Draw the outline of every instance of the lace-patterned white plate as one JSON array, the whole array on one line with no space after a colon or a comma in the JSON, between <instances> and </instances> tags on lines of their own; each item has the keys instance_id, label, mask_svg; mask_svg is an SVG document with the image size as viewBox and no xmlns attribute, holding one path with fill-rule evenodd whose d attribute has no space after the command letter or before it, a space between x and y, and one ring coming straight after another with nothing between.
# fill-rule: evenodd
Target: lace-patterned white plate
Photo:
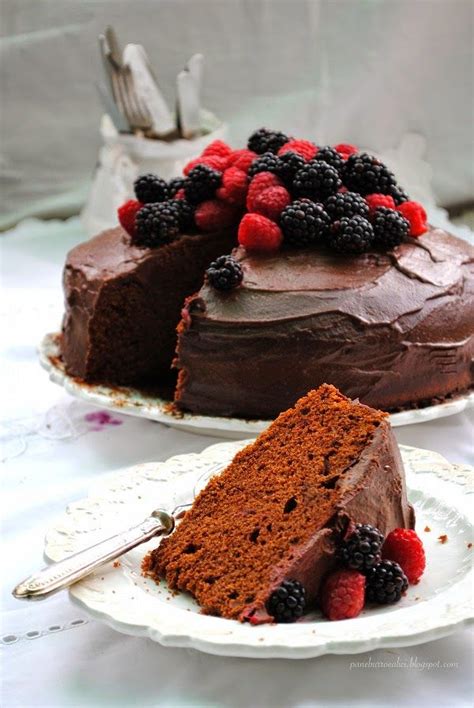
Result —
<instances>
[{"instance_id":1,"label":"lace-patterned white plate","mask_svg":"<svg viewBox=\"0 0 474 708\"><path fill-rule=\"evenodd\" d=\"M257 435L269 425L269 421L186 414L178 415L169 410L169 402L154 396L147 395L135 389L126 387L114 388L109 386L88 384L67 374L61 359L57 334L46 334L39 347L39 359L42 366L47 370L52 381L64 387L68 393L91 404L122 413L154 420L174 428L198 434L235 439ZM423 408L399 412L389 415L393 427L426 422L455 414L474 406L474 391L446 402Z\"/></svg>"},{"instance_id":2,"label":"lace-patterned white plate","mask_svg":"<svg viewBox=\"0 0 474 708\"><path fill-rule=\"evenodd\" d=\"M328 622L316 613L295 624L253 626L225 619L201 615L197 604L187 594L171 595L164 583L157 585L141 575L140 566L145 553L156 545L156 539L124 555L118 564L111 564L70 588L70 596L94 618L103 621L122 633L150 638L164 645L194 648L213 654L262 658L307 658L329 653L357 653L380 647L407 646L443 637L472 621L472 528L469 518L473 476L472 468L451 465L437 453L402 446L410 499L416 510L418 531L424 540L427 556L427 570L420 583L410 587L405 597L395 606L377 609L366 609L358 618L340 622ZM217 466L224 465L249 441L215 444L200 454L189 454L172 457L166 462L141 464L103 479L92 489L88 499L71 504L46 537L45 555L48 559L57 560L139 521L158 505L170 509L188 500Z\"/></svg>"}]
</instances>

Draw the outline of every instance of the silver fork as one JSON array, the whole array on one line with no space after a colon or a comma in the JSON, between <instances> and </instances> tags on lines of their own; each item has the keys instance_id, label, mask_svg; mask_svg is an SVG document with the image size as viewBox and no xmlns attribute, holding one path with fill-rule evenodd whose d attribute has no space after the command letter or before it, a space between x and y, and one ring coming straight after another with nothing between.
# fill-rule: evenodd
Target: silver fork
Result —
<instances>
[{"instance_id":1,"label":"silver fork","mask_svg":"<svg viewBox=\"0 0 474 708\"><path fill-rule=\"evenodd\" d=\"M111 87L113 96L118 109L132 129L150 130L152 124L151 116L147 108L139 98L137 94L129 67L125 66L122 60L122 53L116 35L112 28L108 27L103 35L99 37L101 53L105 68Z\"/></svg>"},{"instance_id":2,"label":"silver fork","mask_svg":"<svg viewBox=\"0 0 474 708\"><path fill-rule=\"evenodd\" d=\"M179 505L174 508L171 514L162 509L156 509L145 519L139 524L125 531L114 535L48 566L30 576L15 587L12 592L13 596L17 599L43 599L79 581L103 565L118 558L130 550L156 536L166 536L172 533L176 524L186 510L192 506L193 500L188 503ZM221 464L216 463L209 468L198 480L193 490L193 499L198 494L203 483L219 472L222 468Z\"/></svg>"},{"instance_id":3,"label":"silver fork","mask_svg":"<svg viewBox=\"0 0 474 708\"><path fill-rule=\"evenodd\" d=\"M114 94L117 104L126 117L132 128L144 130L150 130L152 123L151 117L145 105L139 99L134 88L133 79L127 66L121 69L115 70L112 74L112 78Z\"/></svg>"}]
</instances>

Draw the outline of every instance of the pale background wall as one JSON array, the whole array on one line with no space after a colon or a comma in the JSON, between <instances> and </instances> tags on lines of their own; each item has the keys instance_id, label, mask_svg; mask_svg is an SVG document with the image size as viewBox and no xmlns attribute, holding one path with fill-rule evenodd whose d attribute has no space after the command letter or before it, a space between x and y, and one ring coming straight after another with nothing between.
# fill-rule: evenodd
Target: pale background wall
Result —
<instances>
[{"instance_id":1,"label":"pale background wall","mask_svg":"<svg viewBox=\"0 0 474 708\"><path fill-rule=\"evenodd\" d=\"M206 55L205 104L230 123L232 141L241 142L254 127L264 124L321 142L351 141L382 152L395 147L406 132L420 133L427 140L426 156L434 171L433 184L438 202L446 206L473 199L473 99L472 76L473 4L470 0L133 0L2 0L1 5L1 176L2 198L0 227L27 212L61 216L79 210L97 157L100 108L94 84L100 68L96 37L109 22L114 25L122 42L141 42L146 46L167 97L172 101L175 75L187 57L199 50Z\"/></svg>"}]
</instances>

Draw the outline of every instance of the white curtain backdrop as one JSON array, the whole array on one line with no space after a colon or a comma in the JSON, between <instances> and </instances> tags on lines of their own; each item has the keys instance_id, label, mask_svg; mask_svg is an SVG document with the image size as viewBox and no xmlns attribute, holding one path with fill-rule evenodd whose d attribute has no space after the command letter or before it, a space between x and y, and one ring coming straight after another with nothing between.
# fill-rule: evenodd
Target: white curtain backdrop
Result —
<instances>
[{"instance_id":1,"label":"white curtain backdrop","mask_svg":"<svg viewBox=\"0 0 474 708\"><path fill-rule=\"evenodd\" d=\"M433 187L439 204L450 205L469 200L474 195L472 126L473 120L472 59L473 3L469 0L133 0L3 0L1 4L1 226L5 227L25 215L61 216L76 212L84 200L97 157L101 109L94 84L101 70L96 37L110 23L115 27L122 42L144 43L170 105L174 103L174 78L192 52L203 52L206 59L204 104L229 123L232 141L238 145L254 128L264 124L321 142L353 142L383 153L395 148L407 132L421 135L426 143L426 157L433 171Z\"/></svg>"}]
</instances>

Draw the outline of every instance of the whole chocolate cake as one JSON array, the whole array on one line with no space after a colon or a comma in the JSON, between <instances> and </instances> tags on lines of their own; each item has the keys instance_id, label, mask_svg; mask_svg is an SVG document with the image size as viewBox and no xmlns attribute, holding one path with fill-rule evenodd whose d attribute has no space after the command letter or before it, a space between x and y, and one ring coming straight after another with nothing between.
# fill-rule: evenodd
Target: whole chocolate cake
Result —
<instances>
[{"instance_id":1,"label":"whole chocolate cake","mask_svg":"<svg viewBox=\"0 0 474 708\"><path fill-rule=\"evenodd\" d=\"M410 200L383 162L351 145L318 146L310 141L290 138L280 132L260 129L249 138L247 149L235 150L218 140L184 168L184 177L167 183L155 175L140 176L135 184L136 199L127 201L118 212L120 225L77 247L68 255L64 277L66 312L63 323L62 354L68 373L90 382L157 388L171 377L172 365L179 370L175 399L177 409L203 414L271 418L313 387L325 382L337 385L343 393L384 410L421 406L469 389L473 384L474 316L474 248L439 229L429 228L423 206Z\"/></svg>"},{"instance_id":2,"label":"whole chocolate cake","mask_svg":"<svg viewBox=\"0 0 474 708\"><path fill-rule=\"evenodd\" d=\"M366 565L377 565L382 538L395 529L414 528L414 511L407 501L403 464L386 414L349 400L331 386L324 385L299 400L295 407L281 414L257 440L237 454L230 465L208 483L173 534L165 539L145 560L144 570L155 579L166 578L169 587L193 593L205 613L257 624L274 621L291 621L318 604L321 582L338 562L338 547L360 523L376 543L360 550L372 554ZM288 607L272 606L271 593L285 591L285 583L304 594L304 602L290 602ZM352 557L349 547L349 566L361 569L363 558ZM303 599L297 592L295 599Z\"/></svg>"}]
</instances>

